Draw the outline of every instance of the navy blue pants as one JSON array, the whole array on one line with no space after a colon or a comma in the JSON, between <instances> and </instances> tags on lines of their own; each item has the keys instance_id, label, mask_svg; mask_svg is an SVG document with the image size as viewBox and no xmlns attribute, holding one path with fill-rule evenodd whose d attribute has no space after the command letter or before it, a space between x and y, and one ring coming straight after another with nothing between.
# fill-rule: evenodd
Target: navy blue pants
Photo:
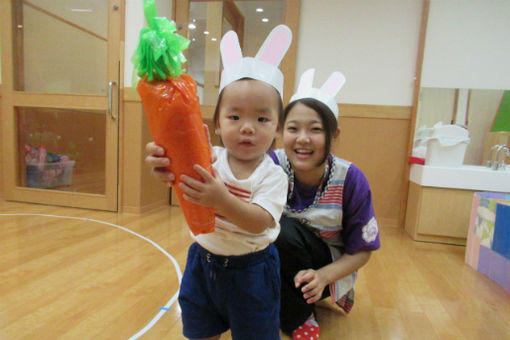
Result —
<instances>
[{"instance_id":1,"label":"navy blue pants","mask_svg":"<svg viewBox=\"0 0 510 340\"><path fill-rule=\"evenodd\" d=\"M179 294L179 303L182 311L183 331L184 336L191 339L212 337L231 329L232 338L236 340L247 340L254 339L275 340L280 339L279 333L280 291L280 267L278 253L273 243L260 252L239 256L221 256L212 254L195 242L189 249L187 262Z\"/></svg>"}]
</instances>

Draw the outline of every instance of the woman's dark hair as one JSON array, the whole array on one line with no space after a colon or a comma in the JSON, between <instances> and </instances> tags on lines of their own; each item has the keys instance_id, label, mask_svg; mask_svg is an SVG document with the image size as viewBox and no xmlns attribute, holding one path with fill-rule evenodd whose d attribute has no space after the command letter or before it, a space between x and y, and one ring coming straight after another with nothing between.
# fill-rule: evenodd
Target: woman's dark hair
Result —
<instances>
[{"instance_id":1,"label":"woman's dark hair","mask_svg":"<svg viewBox=\"0 0 510 340\"><path fill-rule=\"evenodd\" d=\"M318 114L322 122L325 132L325 153L324 158L320 161L319 165L323 164L327 160L331 150L332 141L335 134L338 129L338 124L336 119L333 113L328 106L321 102L315 99L311 98L303 98L292 102L286 106L284 113L284 121L285 121L289 113L294 106L298 103L300 103L313 110Z\"/></svg>"},{"instance_id":2,"label":"woman's dark hair","mask_svg":"<svg viewBox=\"0 0 510 340\"><path fill-rule=\"evenodd\" d=\"M279 104L278 113L278 129L282 129L284 121L284 112L282 100L280 95L276 89L274 89L276 94L278 98L278 106ZM217 101L214 113L213 120L214 126L216 129L218 125L219 115L219 110L224 91L226 87L220 92L220 93ZM255 79L246 77L238 80L236 81L251 80L257 80Z\"/></svg>"}]
</instances>

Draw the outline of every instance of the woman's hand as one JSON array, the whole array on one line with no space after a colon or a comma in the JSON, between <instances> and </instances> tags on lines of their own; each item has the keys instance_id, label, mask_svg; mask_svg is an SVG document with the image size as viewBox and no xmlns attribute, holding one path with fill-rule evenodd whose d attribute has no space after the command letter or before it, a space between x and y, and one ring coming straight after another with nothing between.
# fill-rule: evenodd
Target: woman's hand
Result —
<instances>
[{"instance_id":1,"label":"woman's hand","mask_svg":"<svg viewBox=\"0 0 510 340\"><path fill-rule=\"evenodd\" d=\"M307 302L308 304L312 304L320 300L324 289L328 284L322 276L320 271L311 269L306 269L298 272L294 278L295 287L297 288L301 287L301 292L303 293L303 297Z\"/></svg>"},{"instance_id":2,"label":"woman's hand","mask_svg":"<svg viewBox=\"0 0 510 340\"><path fill-rule=\"evenodd\" d=\"M146 151L149 155L145 158L145 162L151 169L151 173L155 178L165 182L168 186L172 185L175 178L174 174L169 170L166 167L170 165L170 160L165 156L165 152L163 148L157 145L153 142L149 142L146 146Z\"/></svg>"},{"instance_id":3,"label":"woman's hand","mask_svg":"<svg viewBox=\"0 0 510 340\"><path fill-rule=\"evenodd\" d=\"M367 263L371 255L371 251L360 251L352 255L345 254L335 261L317 270L309 269L299 271L294 278L295 287L297 288L301 287L304 299L310 304L318 301L321 299L324 288L330 284L351 274L359 269Z\"/></svg>"}]
</instances>

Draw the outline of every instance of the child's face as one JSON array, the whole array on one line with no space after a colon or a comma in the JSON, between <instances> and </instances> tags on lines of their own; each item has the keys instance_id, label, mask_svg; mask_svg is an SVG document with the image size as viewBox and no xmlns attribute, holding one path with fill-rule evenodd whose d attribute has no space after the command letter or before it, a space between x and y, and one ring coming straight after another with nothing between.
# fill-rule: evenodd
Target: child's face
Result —
<instances>
[{"instance_id":1,"label":"child's face","mask_svg":"<svg viewBox=\"0 0 510 340\"><path fill-rule=\"evenodd\" d=\"M224 90L219 110L219 115L216 132L220 137L230 156L241 161L259 160L270 147L278 131L279 96L276 90L269 85L257 80L241 80L228 85Z\"/></svg>"},{"instance_id":2,"label":"child's face","mask_svg":"<svg viewBox=\"0 0 510 340\"><path fill-rule=\"evenodd\" d=\"M301 171L312 171L318 168L324 158L326 150L326 135L324 126L320 116L316 111L306 106L301 103L297 103L288 113L283 128L283 142L286 154L296 172Z\"/></svg>"}]
</instances>

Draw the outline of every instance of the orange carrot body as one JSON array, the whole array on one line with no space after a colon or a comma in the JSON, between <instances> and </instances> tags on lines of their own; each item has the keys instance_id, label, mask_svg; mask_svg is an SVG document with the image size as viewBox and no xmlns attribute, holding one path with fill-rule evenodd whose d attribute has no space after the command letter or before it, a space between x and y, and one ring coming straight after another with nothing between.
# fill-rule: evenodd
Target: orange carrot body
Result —
<instances>
[{"instance_id":1,"label":"orange carrot body","mask_svg":"<svg viewBox=\"0 0 510 340\"><path fill-rule=\"evenodd\" d=\"M178 200L190 229L194 235L214 231L215 218L214 209L210 207L203 207L185 200L182 191L179 187L180 177L183 173L200 181L200 176L196 174L193 165L199 164L211 173L211 155L208 140L204 131L196 85L192 77L187 74L183 74L178 77L165 80L156 80L148 82L146 78L140 79L137 86L137 90L142 100L143 106L149 125L152 137L156 143L164 148L167 157L171 160L171 165L167 168L175 174L175 180L173 188L177 194Z\"/></svg>"}]
</instances>

